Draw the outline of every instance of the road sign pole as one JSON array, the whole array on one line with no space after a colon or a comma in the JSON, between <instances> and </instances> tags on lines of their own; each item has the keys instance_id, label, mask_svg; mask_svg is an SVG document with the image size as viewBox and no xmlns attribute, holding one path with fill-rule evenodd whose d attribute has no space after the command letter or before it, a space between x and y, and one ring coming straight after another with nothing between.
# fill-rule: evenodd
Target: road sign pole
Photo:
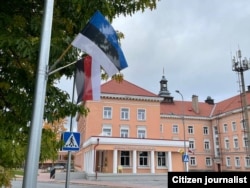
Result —
<instances>
[{"instance_id":1,"label":"road sign pole","mask_svg":"<svg viewBox=\"0 0 250 188\"><path fill-rule=\"evenodd\" d=\"M187 153L184 153L182 157L182 162L183 160L185 172L188 172L188 168L189 156Z\"/></svg>"}]
</instances>

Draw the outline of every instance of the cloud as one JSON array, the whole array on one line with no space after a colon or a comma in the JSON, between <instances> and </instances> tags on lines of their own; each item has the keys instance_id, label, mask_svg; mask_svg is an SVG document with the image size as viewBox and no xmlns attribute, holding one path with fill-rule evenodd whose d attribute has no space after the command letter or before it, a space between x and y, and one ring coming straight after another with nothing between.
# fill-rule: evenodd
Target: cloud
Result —
<instances>
[{"instance_id":1,"label":"cloud","mask_svg":"<svg viewBox=\"0 0 250 188\"><path fill-rule=\"evenodd\" d=\"M159 82L163 74L163 68L165 76L168 81L168 88L171 94L177 101L179 97L175 92L176 88L183 93L185 100L191 100L193 93L199 97L199 101L204 101L209 95L217 102L233 96L239 94L239 80L236 72L232 72L231 57L240 48L244 57L250 58L250 27L249 23L250 15L250 2L246 0L206 0L202 1L198 0L165 0L158 2L157 9L152 11L147 10L143 13L139 12L131 16L121 16L115 19L112 24L114 28L124 33L125 37L122 41L122 48L129 65L129 67L122 71L127 80L158 95L160 88ZM244 72L246 86L249 85L249 71Z\"/></svg>"}]
</instances>

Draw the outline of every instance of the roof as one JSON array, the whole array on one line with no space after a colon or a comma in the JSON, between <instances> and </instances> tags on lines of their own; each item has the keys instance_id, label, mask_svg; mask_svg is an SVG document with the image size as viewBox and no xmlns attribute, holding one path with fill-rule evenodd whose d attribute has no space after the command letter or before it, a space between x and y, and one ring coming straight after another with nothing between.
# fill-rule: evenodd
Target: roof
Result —
<instances>
[{"instance_id":1,"label":"roof","mask_svg":"<svg viewBox=\"0 0 250 188\"><path fill-rule=\"evenodd\" d=\"M233 110L242 108L243 102L242 104L240 95L235 95L237 96L234 96L230 98L226 99L222 101L217 104L216 109L214 112L214 116L215 115L231 111ZM248 105L250 102L250 93L248 92L246 92L246 100L248 101Z\"/></svg>"},{"instance_id":2,"label":"roof","mask_svg":"<svg viewBox=\"0 0 250 188\"><path fill-rule=\"evenodd\" d=\"M230 98L224 100L220 102L212 104L209 104L205 102L198 102L198 112L193 111L193 101L186 101L174 100L173 103L169 103L161 102L160 109L161 115L181 115L184 113L185 116L209 117L215 116L224 113L242 108L241 98L239 94ZM144 89L124 79L120 82L113 80L108 81L101 85L101 93L103 94L126 95L146 97L159 97L158 95ZM250 91L246 91L246 99L249 105L250 103Z\"/></svg>"},{"instance_id":3,"label":"roof","mask_svg":"<svg viewBox=\"0 0 250 188\"><path fill-rule=\"evenodd\" d=\"M121 82L119 82L115 80L112 79L101 85L101 93L110 94L127 95L139 96L148 97L157 97L159 96L155 94L142 88L131 83L123 79Z\"/></svg>"},{"instance_id":4,"label":"roof","mask_svg":"<svg viewBox=\"0 0 250 188\"><path fill-rule=\"evenodd\" d=\"M211 113L214 106L215 105L211 105L204 102L198 102L198 104L199 112L197 113L193 110L192 103L192 101L173 101L175 102L171 104L165 103L161 103L161 114L170 115L180 115L184 114L186 116L203 116L208 117L212 114Z\"/></svg>"}]
</instances>

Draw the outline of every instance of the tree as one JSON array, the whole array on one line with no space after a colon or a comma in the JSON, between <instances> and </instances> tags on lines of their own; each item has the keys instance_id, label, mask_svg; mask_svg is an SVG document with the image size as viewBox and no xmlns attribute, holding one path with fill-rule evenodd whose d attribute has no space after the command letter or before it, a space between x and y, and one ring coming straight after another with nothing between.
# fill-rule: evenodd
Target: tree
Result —
<instances>
[{"instance_id":1,"label":"tree","mask_svg":"<svg viewBox=\"0 0 250 188\"><path fill-rule=\"evenodd\" d=\"M60 148L61 148L63 143L61 140L61 136L62 132L66 131L65 125L67 122L67 120L65 119L60 119L51 123L45 122L44 123L42 133L41 149L40 156L40 162L42 163L47 160L52 160L53 164L58 157L58 152Z\"/></svg>"},{"instance_id":2,"label":"tree","mask_svg":"<svg viewBox=\"0 0 250 188\"><path fill-rule=\"evenodd\" d=\"M29 125L32 115L32 108L34 97L34 91L36 79L36 74L38 62L41 30L44 7L44 1L38 0L12 0L10 1L2 1L0 8L0 111L0 117L1 121L0 126L0 166L7 168L12 168L22 164L27 147L28 141ZM122 14L126 16L131 15L138 11L143 11L146 9L155 9L157 0L136 0L138 1L125 0L54 0L54 8L49 65L51 67L73 40L96 10L99 10L112 21L115 17ZM68 78L72 78L74 74L74 66L70 66L53 74L48 77L44 113L44 118L49 122L70 116L75 116L77 112L86 116L88 111L81 105L77 105L71 102L69 94L56 87L55 83L59 81L62 76L66 76ZM77 59L78 51L72 47L61 61L55 68L61 67ZM57 111L56 115L53 113Z\"/></svg>"},{"instance_id":3,"label":"tree","mask_svg":"<svg viewBox=\"0 0 250 188\"><path fill-rule=\"evenodd\" d=\"M56 139L59 140L61 139L61 134L67 130L68 129L64 126L67 124L67 120L66 118L62 119L62 118L60 119L55 121L51 123L47 122L44 122L43 129L48 129L55 133L56 135Z\"/></svg>"}]
</instances>

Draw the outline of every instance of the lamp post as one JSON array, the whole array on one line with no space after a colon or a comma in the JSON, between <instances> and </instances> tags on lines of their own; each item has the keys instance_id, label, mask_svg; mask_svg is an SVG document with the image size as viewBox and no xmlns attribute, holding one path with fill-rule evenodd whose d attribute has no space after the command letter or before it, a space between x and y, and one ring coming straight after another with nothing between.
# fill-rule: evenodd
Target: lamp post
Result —
<instances>
[{"instance_id":1,"label":"lamp post","mask_svg":"<svg viewBox=\"0 0 250 188\"><path fill-rule=\"evenodd\" d=\"M242 90L241 95L242 107L243 107L242 111L243 117L243 123L245 130L246 128L247 136L247 155L250 155L250 131L248 115L247 103L246 99L246 95L244 79L244 74L243 76L244 71L249 70L250 68L250 62L245 57L242 61L241 51L239 49L236 54L236 58L235 55L232 59L232 70L240 73L241 89Z\"/></svg>"},{"instance_id":2,"label":"lamp post","mask_svg":"<svg viewBox=\"0 0 250 188\"><path fill-rule=\"evenodd\" d=\"M176 93L180 94L180 95L182 99L182 121L183 125L184 137L184 154L186 157L187 153L186 142L186 136L185 125L184 114L185 116L184 111L184 99L182 93L178 90L176 90ZM188 162L183 160L186 173L187 171L188 173Z\"/></svg>"}]
</instances>

